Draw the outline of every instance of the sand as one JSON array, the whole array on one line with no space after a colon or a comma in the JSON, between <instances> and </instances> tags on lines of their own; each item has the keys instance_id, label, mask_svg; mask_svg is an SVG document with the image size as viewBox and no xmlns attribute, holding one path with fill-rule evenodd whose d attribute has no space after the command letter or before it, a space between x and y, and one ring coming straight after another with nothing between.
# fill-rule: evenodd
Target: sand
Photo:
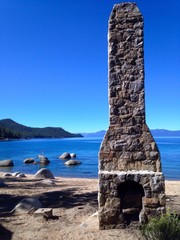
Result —
<instances>
[{"instance_id":1,"label":"sand","mask_svg":"<svg viewBox=\"0 0 180 240\"><path fill-rule=\"evenodd\" d=\"M114 240L118 239L125 240L130 240L143 239L140 234L139 230L130 228L114 230L98 230L97 203L98 179L55 178L55 185L46 185L40 180L35 179L29 175L22 179L11 177L7 178L3 178L1 172L0 177L8 186L0 188L0 240L49 240L68 240L72 239L83 240ZM20 214L16 215L8 214L21 199L28 196L37 197L45 208L53 208L53 218L47 220L41 217L36 219L33 214L29 213ZM173 210L180 214L180 181L166 181L167 207Z\"/></svg>"}]
</instances>

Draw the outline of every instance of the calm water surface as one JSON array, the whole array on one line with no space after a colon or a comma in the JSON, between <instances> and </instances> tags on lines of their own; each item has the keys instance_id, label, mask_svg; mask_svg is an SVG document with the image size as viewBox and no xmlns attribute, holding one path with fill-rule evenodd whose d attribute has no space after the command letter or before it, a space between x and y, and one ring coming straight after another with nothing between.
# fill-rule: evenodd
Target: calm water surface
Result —
<instances>
[{"instance_id":1,"label":"calm water surface","mask_svg":"<svg viewBox=\"0 0 180 240\"><path fill-rule=\"evenodd\" d=\"M55 176L71 177L98 178L98 153L102 139L103 138L69 138L67 139L34 139L28 140L8 141L0 142L0 160L7 159L12 159L14 163L14 166L9 168L0 168L0 171L14 172L16 171L33 174L37 172L40 168L45 167L39 164L24 164L23 161L25 158L34 157L43 152L44 154L51 162L46 168L50 169ZM161 155L162 165L164 174L166 179L176 180L180 180L180 138L155 138L159 148ZM60 160L58 156L65 152L76 153L78 158L75 158L83 163L81 165L73 166L68 166L64 165L64 160Z\"/></svg>"}]
</instances>

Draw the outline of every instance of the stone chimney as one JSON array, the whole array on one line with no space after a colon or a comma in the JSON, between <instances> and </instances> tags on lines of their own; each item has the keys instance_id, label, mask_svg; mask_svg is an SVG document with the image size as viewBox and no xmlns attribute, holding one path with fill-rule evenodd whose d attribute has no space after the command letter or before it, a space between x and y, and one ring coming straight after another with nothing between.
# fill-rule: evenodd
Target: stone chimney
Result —
<instances>
[{"instance_id":1,"label":"stone chimney","mask_svg":"<svg viewBox=\"0 0 180 240\"><path fill-rule=\"evenodd\" d=\"M137 222L148 221L151 216L155 216L165 211L165 196L164 192L165 188L163 175L161 171L161 166L159 150L154 140L146 123L145 114L144 91L144 60L143 37L143 18L135 3L122 3L114 6L109 20L108 39L108 64L109 92L110 124L101 146L99 154L99 194L98 198L99 204L99 223L100 229L117 228L126 226Z\"/></svg>"}]
</instances>

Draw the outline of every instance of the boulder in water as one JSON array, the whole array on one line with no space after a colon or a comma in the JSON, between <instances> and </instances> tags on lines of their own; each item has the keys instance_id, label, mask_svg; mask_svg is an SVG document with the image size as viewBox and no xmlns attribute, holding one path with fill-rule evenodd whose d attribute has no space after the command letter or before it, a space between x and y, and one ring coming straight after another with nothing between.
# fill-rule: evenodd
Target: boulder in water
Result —
<instances>
[{"instance_id":1,"label":"boulder in water","mask_svg":"<svg viewBox=\"0 0 180 240\"><path fill-rule=\"evenodd\" d=\"M0 167L5 167L14 166L14 164L12 160L8 159L6 160L0 160Z\"/></svg>"},{"instance_id":2,"label":"boulder in water","mask_svg":"<svg viewBox=\"0 0 180 240\"><path fill-rule=\"evenodd\" d=\"M76 160L70 160L66 162L65 161L65 165L69 165L67 166L73 165L77 165L81 164L81 162Z\"/></svg>"},{"instance_id":3,"label":"boulder in water","mask_svg":"<svg viewBox=\"0 0 180 240\"><path fill-rule=\"evenodd\" d=\"M50 163L49 159L47 157L43 156L39 158L41 164L45 164L46 165Z\"/></svg>"},{"instance_id":4,"label":"boulder in water","mask_svg":"<svg viewBox=\"0 0 180 240\"><path fill-rule=\"evenodd\" d=\"M23 162L29 164L30 163L34 163L34 158L26 158L26 160L25 158Z\"/></svg>"},{"instance_id":5,"label":"boulder in water","mask_svg":"<svg viewBox=\"0 0 180 240\"><path fill-rule=\"evenodd\" d=\"M71 158L76 158L76 154L74 153L70 153Z\"/></svg>"},{"instance_id":6,"label":"boulder in water","mask_svg":"<svg viewBox=\"0 0 180 240\"><path fill-rule=\"evenodd\" d=\"M58 157L61 159L70 159L71 157L70 153L66 152L64 153L60 156Z\"/></svg>"}]
</instances>

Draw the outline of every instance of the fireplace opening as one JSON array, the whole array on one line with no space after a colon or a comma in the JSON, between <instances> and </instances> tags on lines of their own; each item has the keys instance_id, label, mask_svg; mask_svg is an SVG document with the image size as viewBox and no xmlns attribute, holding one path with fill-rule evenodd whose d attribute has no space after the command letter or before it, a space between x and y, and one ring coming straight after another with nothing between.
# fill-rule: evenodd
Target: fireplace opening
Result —
<instances>
[{"instance_id":1,"label":"fireplace opening","mask_svg":"<svg viewBox=\"0 0 180 240\"><path fill-rule=\"evenodd\" d=\"M120 211L123 217L125 223L128 225L133 221L139 221L139 214L142 209L142 198L144 195L144 191L142 185L139 184L139 183L132 181L128 181L121 183L118 188L118 193L120 200Z\"/></svg>"}]
</instances>

